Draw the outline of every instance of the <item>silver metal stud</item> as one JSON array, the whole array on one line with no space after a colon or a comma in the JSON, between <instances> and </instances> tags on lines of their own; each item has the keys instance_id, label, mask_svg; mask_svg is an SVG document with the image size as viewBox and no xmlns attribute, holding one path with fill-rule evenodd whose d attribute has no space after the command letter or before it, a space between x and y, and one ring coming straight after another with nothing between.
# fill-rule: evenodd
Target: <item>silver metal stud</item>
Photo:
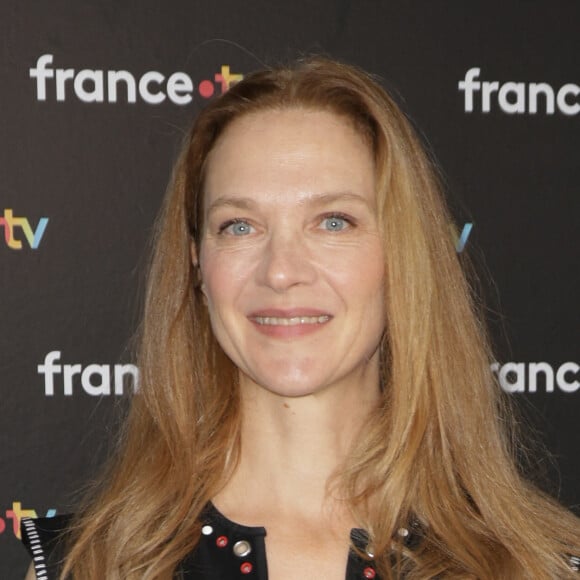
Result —
<instances>
[{"instance_id":1,"label":"silver metal stud","mask_svg":"<svg viewBox=\"0 0 580 580\"><path fill-rule=\"evenodd\" d=\"M236 542L233 547L233 551L235 555L241 558L245 557L251 553L252 549L250 543L244 540L239 540L241 541Z\"/></svg>"}]
</instances>

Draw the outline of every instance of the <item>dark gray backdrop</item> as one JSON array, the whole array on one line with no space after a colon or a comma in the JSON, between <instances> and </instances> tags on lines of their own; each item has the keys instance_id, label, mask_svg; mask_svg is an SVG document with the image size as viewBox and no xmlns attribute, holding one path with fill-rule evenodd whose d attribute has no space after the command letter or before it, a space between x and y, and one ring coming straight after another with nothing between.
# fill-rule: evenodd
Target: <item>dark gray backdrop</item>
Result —
<instances>
[{"instance_id":1,"label":"dark gray backdrop","mask_svg":"<svg viewBox=\"0 0 580 580\"><path fill-rule=\"evenodd\" d=\"M0 347L0 579L21 578L28 560L14 535L12 525L23 509L39 514L70 509L75 491L89 479L104 458L123 398L115 395L95 396L87 392L79 375L73 377L71 395L64 394L63 374L55 375L54 394L47 397L44 377L37 370L49 352L60 351L58 364L78 365L94 386L102 384L102 373L130 360L126 349L137 320L146 244L183 131L206 101L198 88L221 90L214 77L225 65L238 74L302 53L321 52L355 63L381 76L425 136L442 166L458 224L474 223L465 248L495 282L484 283L498 355L504 371L507 390L522 390L514 395L556 459L537 467L548 477L546 485L569 506L580 501L579 434L576 417L580 407L580 374L578 370L578 224L579 164L580 4L573 0L531 1L507 3L351 0L238 3L231 0L156 2L103 1L24 3L8 0L0 5L0 321L2 332ZM44 54L52 55L52 69L129 71L137 81L151 70L168 77L181 70L193 81L192 102L181 106L168 97L160 104L150 104L139 95L131 104L122 88L114 102L85 102L76 95L72 79L65 82L65 100L57 101L56 78L46 79L46 99L41 101L30 71ZM482 112L481 91L475 92L473 112L465 112L465 94L457 86L472 68L480 68L478 80L499 83L490 98L490 112ZM550 113L542 96L535 114L517 91L530 89L530 83L547 83L556 94L564 86L564 104ZM15 224L13 240L5 235L10 216L27 219L33 234L42 218L49 219L37 249L30 247L20 221ZM530 391L537 362L544 362L535 394ZM77 91L95 95L90 78ZM555 374L552 393L543 377L545 372ZM166 85L148 84L151 93Z\"/></svg>"}]
</instances>

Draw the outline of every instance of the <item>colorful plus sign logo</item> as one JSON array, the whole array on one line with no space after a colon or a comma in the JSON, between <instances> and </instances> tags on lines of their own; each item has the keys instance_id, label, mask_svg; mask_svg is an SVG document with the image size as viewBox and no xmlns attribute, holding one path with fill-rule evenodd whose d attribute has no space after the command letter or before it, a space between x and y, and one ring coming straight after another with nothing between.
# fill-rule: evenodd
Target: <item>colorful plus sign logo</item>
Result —
<instances>
[{"instance_id":1,"label":"colorful plus sign logo","mask_svg":"<svg viewBox=\"0 0 580 580\"><path fill-rule=\"evenodd\" d=\"M222 94L226 92L230 87L231 85L236 83L243 79L244 74L237 74L231 73L229 65L221 65L221 72L214 74L214 82L219 85ZM210 98L214 95L216 87L213 81L207 80L201 80L198 86L198 91L201 96L205 98Z\"/></svg>"}]
</instances>

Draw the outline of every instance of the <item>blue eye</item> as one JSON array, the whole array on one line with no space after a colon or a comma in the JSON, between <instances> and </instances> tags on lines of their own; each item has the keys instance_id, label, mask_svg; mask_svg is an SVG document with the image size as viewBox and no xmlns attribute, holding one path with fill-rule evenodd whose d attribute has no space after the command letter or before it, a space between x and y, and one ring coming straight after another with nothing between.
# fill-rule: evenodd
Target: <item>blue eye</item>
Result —
<instances>
[{"instance_id":1,"label":"blue eye","mask_svg":"<svg viewBox=\"0 0 580 580\"><path fill-rule=\"evenodd\" d=\"M224 233L236 236L241 236L248 235L251 231L251 227L246 221L240 220L232 220L223 225L220 229L220 233Z\"/></svg>"},{"instance_id":2,"label":"blue eye","mask_svg":"<svg viewBox=\"0 0 580 580\"><path fill-rule=\"evenodd\" d=\"M323 219L322 223L322 227L328 231L334 232L338 232L344 230L349 225L348 221L344 218L339 216L330 216Z\"/></svg>"}]
</instances>

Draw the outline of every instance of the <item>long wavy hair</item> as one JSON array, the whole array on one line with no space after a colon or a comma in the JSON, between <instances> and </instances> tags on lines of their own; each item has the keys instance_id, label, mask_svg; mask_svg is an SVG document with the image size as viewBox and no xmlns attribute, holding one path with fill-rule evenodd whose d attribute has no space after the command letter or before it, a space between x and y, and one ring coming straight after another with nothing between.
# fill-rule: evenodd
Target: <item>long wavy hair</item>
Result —
<instances>
[{"instance_id":1,"label":"long wavy hair","mask_svg":"<svg viewBox=\"0 0 580 580\"><path fill-rule=\"evenodd\" d=\"M478 302L450 238L451 217L444 202L438 173L405 115L376 80L357 68L316 56L291 65L251 74L201 111L184 143L157 224L138 352L140 388L133 401L121 445L99 487L73 524L63 576L79 579L166 579L174 576L180 562L200 541L200 512L231 476L240 454L240 409L237 369L221 350L212 333L197 274L190 255L191 242L202 244L204 172L208 155L230 122L252 112L290 108L327 111L348 119L369 142L375 158L378 208L384 245L386 319L381 351L380 379L382 398L334 482L370 535L379 571L383 578L478 578L482 579L563 578L573 575L566 556L580 553L580 525L576 517L536 489L520 474L506 401L490 369L492 358ZM397 539L396 529L416 521L422 540L412 551Z\"/></svg>"}]
</instances>

